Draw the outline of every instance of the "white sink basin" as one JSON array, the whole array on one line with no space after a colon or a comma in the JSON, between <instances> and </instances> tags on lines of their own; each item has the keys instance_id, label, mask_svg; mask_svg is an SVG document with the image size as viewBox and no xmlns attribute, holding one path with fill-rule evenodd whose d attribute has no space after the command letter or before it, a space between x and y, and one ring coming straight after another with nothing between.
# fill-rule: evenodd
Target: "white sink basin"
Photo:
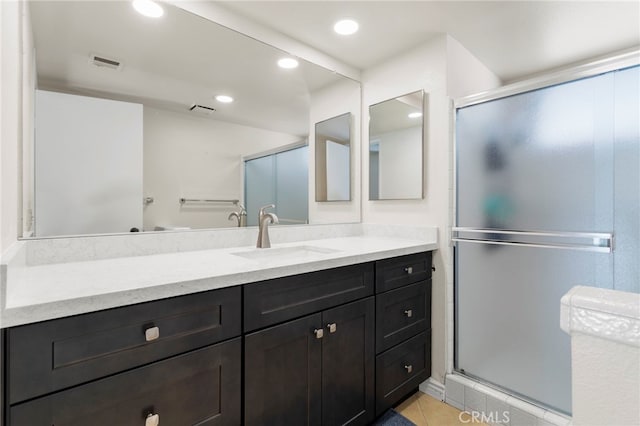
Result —
<instances>
[{"instance_id":1,"label":"white sink basin","mask_svg":"<svg viewBox=\"0 0 640 426\"><path fill-rule=\"evenodd\" d=\"M231 254L245 258L254 260L265 259L280 259L285 260L293 258L303 258L334 253L338 252L338 250L328 248L303 245L305 246L296 246L272 248L255 249L239 252L231 253Z\"/></svg>"}]
</instances>

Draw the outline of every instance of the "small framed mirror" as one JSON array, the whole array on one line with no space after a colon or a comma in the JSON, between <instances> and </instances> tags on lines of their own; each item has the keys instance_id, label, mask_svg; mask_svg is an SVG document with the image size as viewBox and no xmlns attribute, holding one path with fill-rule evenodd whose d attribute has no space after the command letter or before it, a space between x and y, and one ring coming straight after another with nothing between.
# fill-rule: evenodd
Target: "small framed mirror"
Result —
<instances>
[{"instance_id":1,"label":"small framed mirror","mask_svg":"<svg viewBox=\"0 0 640 426\"><path fill-rule=\"evenodd\" d=\"M369 200L423 199L423 157L425 93L421 90L406 95L387 100L369 107Z\"/></svg>"},{"instance_id":2,"label":"small framed mirror","mask_svg":"<svg viewBox=\"0 0 640 426\"><path fill-rule=\"evenodd\" d=\"M351 201L351 190L350 186L351 180L351 129L352 117L351 113L346 113L315 124L315 151L316 201Z\"/></svg>"}]
</instances>

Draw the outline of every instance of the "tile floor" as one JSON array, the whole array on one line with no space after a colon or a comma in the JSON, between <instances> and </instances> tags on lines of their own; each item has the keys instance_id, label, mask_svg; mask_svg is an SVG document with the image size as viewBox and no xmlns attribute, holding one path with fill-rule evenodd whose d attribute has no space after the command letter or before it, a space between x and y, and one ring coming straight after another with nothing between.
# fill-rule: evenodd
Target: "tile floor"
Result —
<instances>
[{"instance_id":1,"label":"tile floor","mask_svg":"<svg viewBox=\"0 0 640 426\"><path fill-rule=\"evenodd\" d=\"M418 426L448 426L467 425L479 426L486 425L485 423L473 422L469 414L463 413L459 410L455 408L421 392L417 392L394 409Z\"/></svg>"}]
</instances>

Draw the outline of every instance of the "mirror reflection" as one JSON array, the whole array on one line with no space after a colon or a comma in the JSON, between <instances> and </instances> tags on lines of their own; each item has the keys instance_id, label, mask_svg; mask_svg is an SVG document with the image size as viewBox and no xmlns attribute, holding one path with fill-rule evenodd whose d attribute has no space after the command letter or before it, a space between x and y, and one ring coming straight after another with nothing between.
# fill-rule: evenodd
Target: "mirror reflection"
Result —
<instances>
[{"instance_id":1,"label":"mirror reflection","mask_svg":"<svg viewBox=\"0 0 640 426\"><path fill-rule=\"evenodd\" d=\"M351 125L352 117L350 113L341 115L315 124L315 154L316 186L316 201L350 201L350 179Z\"/></svg>"},{"instance_id":2,"label":"mirror reflection","mask_svg":"<svg viewBox=\"0 0 640 426\"><path fill-rule=\"evenodd\" d=\"M424 129L423 125L424 99L423 90L412 93L369 106L369 200L380 200L419 199L423 198L423 141Z\"/></svg>"},{"instance_id":3,"label":"mirror reflection","mask_svg":"<svg viewBox=\"0 0 640 426\"><path fill-rule=\"evenodd\" d=\"M266 194L253 186L267 183L250 176L250 161L258 159L274 164L288 162L290 167L272 167L273 191L295 178L298 189L304 175L304 190L291 191L285 184L278 193L289 195L270 198L265 204L273 203L282 223L308 223L308 155L304 153L310 130L310 109L314 104L314 94L339 84L360 87L358 83L298 58L298 67L283 69L276 64L286 53L163 2L164 14L159 20L137 14L129 1L30 1L29 7L33 49L31 64L33 98L25 107L25 124L32 123L33 134L25 136L23 236L50 236L225 227L254 223L261 198L251 198L253 193ZM246 206L246 221L239 220L232 213L241 213Z\"/></svg>"}]
</instances>

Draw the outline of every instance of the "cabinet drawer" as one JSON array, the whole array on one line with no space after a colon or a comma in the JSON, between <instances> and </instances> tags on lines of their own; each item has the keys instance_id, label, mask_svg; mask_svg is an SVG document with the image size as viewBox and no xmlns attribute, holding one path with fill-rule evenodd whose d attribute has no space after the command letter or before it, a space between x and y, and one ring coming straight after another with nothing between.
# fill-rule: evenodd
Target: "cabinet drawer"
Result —
<instances>
[{"instance_id":1,"label":"cabinet drawer","mask_svg":"<svg viewBox=\"0 0 640 426\"><path fill-rule=\"evenodd\" d=\"M158 415L159 425L196 425L200 426L239 425L241 420L241 338L201 349L91 383L10 407L9 426L115 426L144 426L147 415Z\"/></svg>"},{"instance_id":2,"label":"cabinet drawer","mask_svg":"<svg viewBox=\"0 0 640 426\"><path fill-rule=\"evenodd\" d=\"M382 352L418 333L431 328L430 308L431 304L431 280L423 281L380 294L376 298L376 353Z\"/></svg>"},{"instance_id":3,"label":"cabinet drawer","mask_svg":"<svg viewBox=\"0 0 640 426\"><path fill-rule=\"evenodd\" d=\"M366 263L265 281L257 283L246 285L244 289L244 331L250 331L309 314L372 295L374 291L373 263Z\"/></svg>"},{"instance_id":4,"label":"cabinet drawer","mask_svg":"<svg viewBox=\"0 0 640 426\"><path fill-rule=\"evenodd\" d=\"M424 252L415 254L397 257L376 262L376 292L378 293L394 289L412 283L429 279L431 278L432 252Z\"/></svg>"},{"instance_id":5,"label":"cabinet drawer","mask_svg":"<svg viewBox=\"0 0 640 426\"><path fill-rule=\"evenodd\" d=\"M9 400L12 404L123 371L237 336L241 334L241 290L239 286L225 289L167 299L55 320L8 329Z\"/></svg>"},{"instance_id":6,"label":"cabinet drawer","mask_svg":"<svg viewBox=\"0 0 640 426\"><path fill-rule=\"evenodd\" d=\"M416 336L401 344L377 356L376 361L376 416L392 406L414 389L431 375L431 334L430 330Z\"/></svg>"}]
</instances>

